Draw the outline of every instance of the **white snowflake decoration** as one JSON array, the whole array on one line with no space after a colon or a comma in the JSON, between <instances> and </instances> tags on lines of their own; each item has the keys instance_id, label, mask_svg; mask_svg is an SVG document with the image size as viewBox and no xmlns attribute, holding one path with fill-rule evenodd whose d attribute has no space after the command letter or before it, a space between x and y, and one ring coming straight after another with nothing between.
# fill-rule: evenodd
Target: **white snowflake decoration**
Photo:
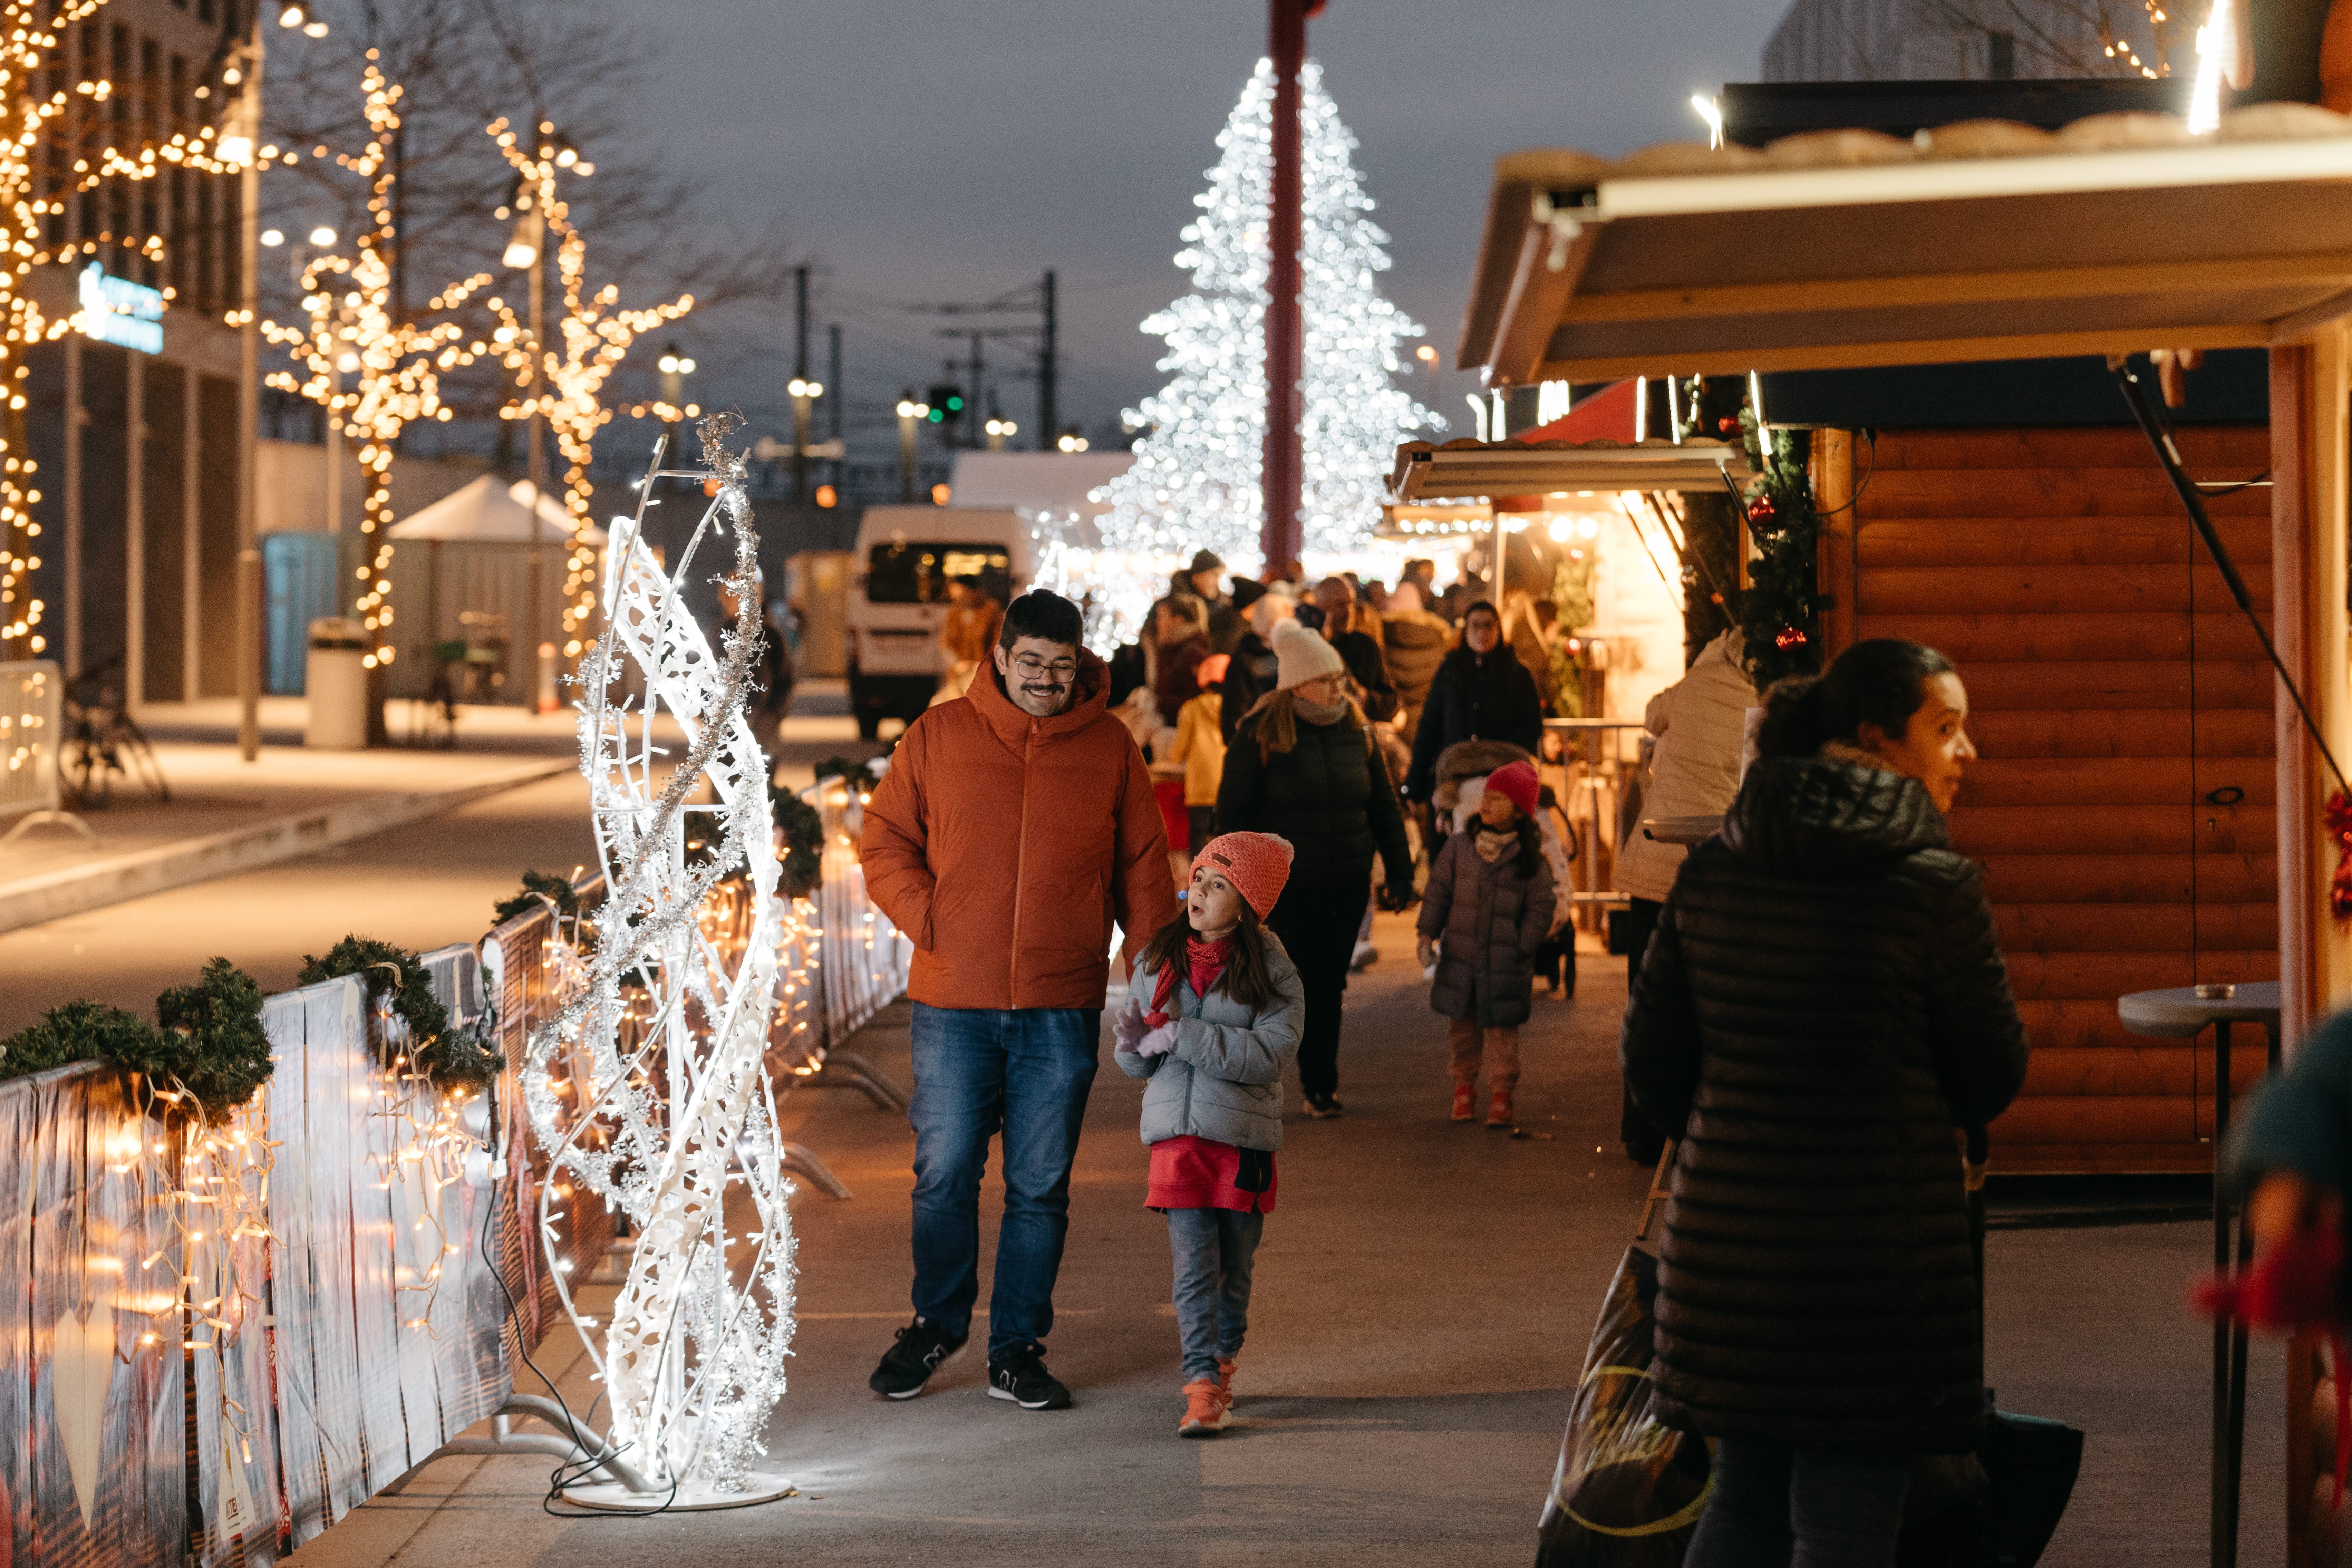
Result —
<instances>
[{"instance_id":1,"label":"white snowflake decoration","mask_svg":"<svg viewBox=\"0 0 2352 1568\"><path fill-rule=\"evenodd\" d=\"M531 1038L522 1089L536 1136L559 1169L628 1214L639 1237L597 1361L611 1398L611 1440L655 1484L721 1496L741 1492L783 1383L793 1329L793 1249L780 1139L764 1065L783 917L767 788L769 772L744 714L760 635L757 554L741 456L723 449L731 417L701 422L705 455L721 486L670 577L642 543L643 494L637 519L615 520L609 543L605 632L583 664L580 734L608 892L594 953L576 999ZM741 610L717 658L678 595L698 545L722 518L734 541L731 574ZM733 973L699 925L710 889L739 868L745 870L756 926ZM560 1105L547 1068L551 1052L583 1048L593 1067L580 1108ZM719 830L714 854L697 866L686 858L688 816L699 812ZM688 742L674 771L651 734L656 711L671 714ZM541 1192L541 1228L551 1250L562 1215L550 1208L552 1182ZM729 1201L749 1206L752 1228L730 1233ZM644 993L635 1019L625 1019L625 979ZM632 666L642 681L643 700L621 691ZM692 805L707 781L717 805ZM624 1022L636 1025L633 1046L622 1047Z\"/></svg>"}]
</instances>

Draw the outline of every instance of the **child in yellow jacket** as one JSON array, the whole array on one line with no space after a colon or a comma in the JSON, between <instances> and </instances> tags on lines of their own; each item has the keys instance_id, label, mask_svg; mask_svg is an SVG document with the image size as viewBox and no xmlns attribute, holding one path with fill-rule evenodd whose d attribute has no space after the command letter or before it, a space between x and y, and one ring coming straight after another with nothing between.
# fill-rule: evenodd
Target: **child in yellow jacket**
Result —
<instances>
[{"instance_id":1,"label":"child in yellow jacket","mask_svg":"<svg viewBox=\"0 0 2352 1568\"><path fill-rule=\"evenodd\" d=\"M1196 850L1213 836L1213 810L1226 752L1221 727L1222 696L1219 689L1231 657L1216 653L1202 661L1197 678L1202 692L1182 704L1178 716L1175 740L1169 752L1169 760L1183 763L1189 842Z\"/></svg>"}]
</instances>

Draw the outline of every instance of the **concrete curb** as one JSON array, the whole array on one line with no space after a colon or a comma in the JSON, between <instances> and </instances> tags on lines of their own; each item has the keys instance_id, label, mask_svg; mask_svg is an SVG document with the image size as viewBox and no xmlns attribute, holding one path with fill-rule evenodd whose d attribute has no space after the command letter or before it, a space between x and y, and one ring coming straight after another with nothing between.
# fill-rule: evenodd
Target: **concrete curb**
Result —
<instances>
[{"instance_id":1,"label":"concrete curb","mask_svg":"<svg viewBox=\"0 0 2352 1568\"><path fill-rule=\"evenodd\" d=\"M154 893L283 861L433 816L462 805L577 768L575 762L546 758L450 788L383 794L321 806L268 821L44 873L0 887L0 933Z\"/></svg>"}]
</instances>

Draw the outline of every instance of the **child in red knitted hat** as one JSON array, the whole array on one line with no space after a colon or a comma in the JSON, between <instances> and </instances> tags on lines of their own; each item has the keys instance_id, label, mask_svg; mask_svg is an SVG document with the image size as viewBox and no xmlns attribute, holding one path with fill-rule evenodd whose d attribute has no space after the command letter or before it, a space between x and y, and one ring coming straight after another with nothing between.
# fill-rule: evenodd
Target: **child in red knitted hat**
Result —
<instances>
[{"instance_id":1,"label":"child in red knitted hat","mask_svg":"<svg viewBox=\"0 0 2352 1568\"><path fill-rule=\"evenodd\" d=\"M1491 1087L1486 1126L1508 1131L1515 1124L1515 1093L1520 1068L1517 1029L1531 1015L1535 956L1547 939L1557 891L1534 817L1540 790L1534 767L1521 759L1489 773L1475 817L1434 854L1418 922L1420 960L1424 969L1435 968L1430 1005L1448 1018L1449 1070L1454 1081L1453 1121L1475 1119L1475 1089L1482 1065Z\"/></svg>"},{"instance_id":2,"label":"child in red knitted hat","mask_svg":"<svg viewBox=\"0 0 2352 1568\"><path fill-rule=\"evenodd\" d=\"M1284 1074L1297 1047L1304 1011L1303 988L1281 942L1263 923L1288 876L1293 847L1280 837L1232 832L1211 840L1195 854L1184 910L1147 943L1131 978L1129 1000L1113 1020L1118 1064L1130 1076L1146 1079L1140 1136L1152 1151L1146 1204L1167 1215L1175 1271L1172 1297L1179 1326L1186 1405L1178 1434L1190 1437L1212 1436L1228 1426L1235 1364L1245 1330L1255 1249L1276 1195L1275 1152L1281 1142Z\"/></svg>"}]
</instances>

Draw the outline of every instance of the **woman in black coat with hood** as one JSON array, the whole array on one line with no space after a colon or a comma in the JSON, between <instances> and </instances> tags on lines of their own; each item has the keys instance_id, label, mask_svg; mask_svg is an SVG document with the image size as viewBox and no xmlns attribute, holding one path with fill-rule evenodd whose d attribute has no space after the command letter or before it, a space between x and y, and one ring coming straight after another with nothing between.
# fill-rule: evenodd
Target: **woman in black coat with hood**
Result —
<instances>
[{"instance_id":1,"label":"woman in black coat with hood","mask_svg":"<svg viewBox=\"0 0 2352 1568\"><path fill-rule=\"evenodd\" d=\"M1976 864L1950 848L1944 816L1970 759L1965 689L1948 661L1931 649L1885 638L1850 647L1822 678L1780 681L1769 693L1759 750L1718 835L1692 849L1665 903L1622 1028L1621 1061L1633 1100L1657 1127L1681 1130L1661 1255L1654 1373L1673 1420L1717 1439L1715 1490L1685 1561L1693 1568L1774 1561L1891 1565L1913 1457L1971 1451L1984 1430L1980 1310L1958 1137L2000 1114L2023 1082L2028 1051Z\"/></svg>"}]
</instances>

